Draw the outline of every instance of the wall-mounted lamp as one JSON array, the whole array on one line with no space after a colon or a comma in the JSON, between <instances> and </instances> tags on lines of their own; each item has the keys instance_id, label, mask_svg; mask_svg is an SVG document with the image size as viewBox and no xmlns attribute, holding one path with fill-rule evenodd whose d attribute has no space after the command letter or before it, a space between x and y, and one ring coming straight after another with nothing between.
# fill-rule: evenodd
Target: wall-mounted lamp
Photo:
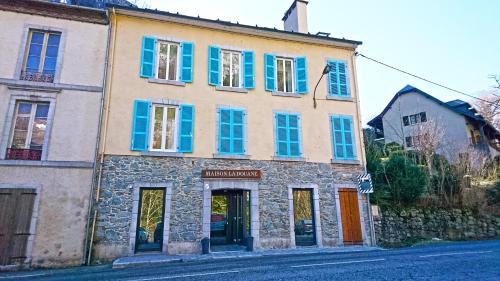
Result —
<instances>
[{"instance_id":1,"label":"wall-mounted lamp","mask_svg":"<svg viewBox=\"0 0 500 281\"><path fill-rule=\"evenodd\" d=\"M324 75L328 74L331 70L331 66L330 64L326 64L322 72L322 74L315 87L313 95L313 105L315 109L317 106L316 98L315 97L317 88L322 79Z\"/></svg>"}]
</instances>

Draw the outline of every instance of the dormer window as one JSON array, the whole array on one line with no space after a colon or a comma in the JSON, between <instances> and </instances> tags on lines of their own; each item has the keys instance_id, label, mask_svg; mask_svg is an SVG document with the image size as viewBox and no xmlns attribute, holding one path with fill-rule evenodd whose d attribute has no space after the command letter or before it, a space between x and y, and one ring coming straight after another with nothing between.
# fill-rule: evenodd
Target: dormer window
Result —
<instances>
[{"instance_id":1,"label":"dormer window","mask_svg":"<svg viewBox=\"0 0 500 281\"><path fill-rule=\"evenodd\" d=\"M28 40L23 67L20 79L29 81L53 83L56 71L57 60L61 34L58 32L54 32L34 30L30 30Z\"/></svg>"}]
</instances>

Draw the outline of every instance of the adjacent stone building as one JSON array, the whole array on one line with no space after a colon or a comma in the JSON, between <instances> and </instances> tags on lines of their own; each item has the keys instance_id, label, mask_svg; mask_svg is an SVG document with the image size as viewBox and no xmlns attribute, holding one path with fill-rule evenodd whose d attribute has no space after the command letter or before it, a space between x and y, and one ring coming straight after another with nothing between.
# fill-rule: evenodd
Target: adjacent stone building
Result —
<instances>
[{"instance_id":1,"label":"adjacent stone building","mask_svg":"<svg viewBox=\"0 0 500 281\"><path fill-rule=\"evenodd\" d=\"M78 265L82 262L95 155L103 87L108 28L107 12L39 1L13 0L0 0L0 45L2 49L0 55L0 269L18 266L51 266Z\"/></svg>"},{"instance_id":2,"label":"adjacent stone building","mask_svg":"<svg viewBox=\"0 0 500 281\"><path fill-rule=\"evenodd\" d=\"M296 0L284 15L285 30L280 30L187 16L154 10L115 6L110 9L111 35L105 111L100 152L102 161L98 177L95 232L93 236L92 252L96 260L107 260L149 251L170 254L200 253L204 251L249 250L264 248L289 248L301 246L329 247L356 244L372 245L372 235L366 195L358 194L356 177L364 171L365 160L362 140L354 52L361 42L330 37L324 33L313 35L307 32L306 1ZM326 76L319 85L313 102L313 89L324 71Z\"/></svg>"}]
</instances>

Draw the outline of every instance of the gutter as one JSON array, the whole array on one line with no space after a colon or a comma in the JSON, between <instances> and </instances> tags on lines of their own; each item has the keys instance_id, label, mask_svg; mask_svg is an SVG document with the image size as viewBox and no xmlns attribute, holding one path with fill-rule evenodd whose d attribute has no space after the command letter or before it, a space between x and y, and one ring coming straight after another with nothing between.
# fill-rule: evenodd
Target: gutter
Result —
<instances>
[{"instance_id":1,"label":"gutter","mask_svg":"<svg viewBox=\"0 0 500 281\"><path fill-rule=\"evenodd\" d=\"M106 119L103 118L104 114L104 106L110 103L106 103L106 92L110 95L110 91L106 91L108 71L110 55L110 46L112 26L110 21L107 34L106 53L105 66L103 71L102 94L100 104L99 120L96 144L95 155L94 159L95 159L92 177L92 185L89 197L89 205L87 218L86 233L84 248L84 254L82 258L82 264L86 265L90 265L91 259L93 239L95 232L95 227L97 216L97 210L95 207L99 200L99 193L102 171L102 154L100 155L100 149L102 125L103 121L107 124L107 113L106 115ZM90 229L91 214L94 209L94 213L92 219L92 226ZM109 11L106 11L107 16L109 19ZM94 198L94 189L96 189L96 194ZM97 162L100 157L99 164Z\"/></svg>"}]
</instances>

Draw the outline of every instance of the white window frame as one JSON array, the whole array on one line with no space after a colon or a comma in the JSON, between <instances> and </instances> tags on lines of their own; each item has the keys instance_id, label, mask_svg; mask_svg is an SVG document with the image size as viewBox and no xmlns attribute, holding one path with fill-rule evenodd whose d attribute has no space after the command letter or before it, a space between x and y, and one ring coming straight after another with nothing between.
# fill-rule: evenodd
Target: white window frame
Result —
<instances>
[{"instance_id":1,"label":"white window frame","mask_svg":"<svg viewBox=\"0 0 500 281\"><path fill-rule=\"evenodd\" d=\"M155 69L155 78L160 80L173 81L179 81L180 77L180 63L181 51L181 47L179 43L166 40L159 40L158 39L156 48L157 48L156 54ZM170 68L170 65L171 64L167 63L166 67L166 78L160 78L158 77L159 71L160 49L160 45L162 44L166 44L168 45L167 52L167 62L170 60L170 49L172 45L176 45L178 49L177 50L176 72L176 75L175 80L172 80L168 79L168 76Z\"/></svg>"},{"instance_id":2,"label":"white window frame","mask_svg":"<svg viewBox=\"0 0 500 281\"><path fill-rule=\"evenodd\" d=\"M242 52L241 51L237 51L226 49L220 49L220 84L222 87L237 88L242 88L243 86L243 80L242 82L243 74ZM233 64L231 63L233 58L232 54L237 54L239 57L239 85L236 86L232 85L233 75ZM230 86L224 86L223 77L224 79L224 54L225 52L229 53L230 57L229 67L230 75Z\"/></svg>"},{"instance_id":3,"label":"white window frame","mask_svg":"<svg viewBox=\"0 0 500 281\"><path fill-rule=\"evenodd\" d=\"M276 91L278 92L291 93L295 93L295 60L294 58L280 57L276 57L275 60L275 66ZM291 92L286 92L286 76L285 72L286 68L285 63L286 61L290 61L291 63L292 87ZM283 76L284 74L283 81L283 87L284 91L279 91L278 88L278 60L283 60Z\"/></svg>"},{"instance_id":4,"label":"white window frame","mask_svg":"<svg viewBox=\"0 0 500 281\"><path fill-rule=\"evenodd\" d=\"M30 149L31 140L32 136L33 129L33 125L35 118L37 108L39 103L44 103L48 105L50 110L50 102L41 102L25 100L18 100L15 105L15 111L13 121L11 128L10 137L8 145L8 148L12 148L12 146L17 118L19 115L18 111L20 103L27 103L32 104L31 113L30 111L29 117L30 117L28 125L28 129L26 137L24 147L21 149ZM47 132L47 124L45 130L44 139ZM28 117L28 114L22 114L23 117ZM42 152L45 145L45 140L42 146ZM49 113L47 113L47 123L49 119Z\"/></svg>"},{"instance_id":5,"label":"white window frame","mask_svg":"<svg viewBox=\"0 0 500 281\"><path fill-rule=\"evenodd\" d=\"M150 115L150 132L149 149L150 151L169 152L177 152L177 137L178 133L179 113L179 106L174 105L160 104L153 104L152 109ZM173 149L165 149L165 139L164 137L166 133L166 125L168 114L165 114L167 108L175 108L176 116L174 124L174 129L173 127L174 132ZM157 107L163 107L164 109L163 113L162 126L162 130L161 149L153 149L154 137L154 129L155 115L155 111Z\"/></svg>"}]
</instances>

